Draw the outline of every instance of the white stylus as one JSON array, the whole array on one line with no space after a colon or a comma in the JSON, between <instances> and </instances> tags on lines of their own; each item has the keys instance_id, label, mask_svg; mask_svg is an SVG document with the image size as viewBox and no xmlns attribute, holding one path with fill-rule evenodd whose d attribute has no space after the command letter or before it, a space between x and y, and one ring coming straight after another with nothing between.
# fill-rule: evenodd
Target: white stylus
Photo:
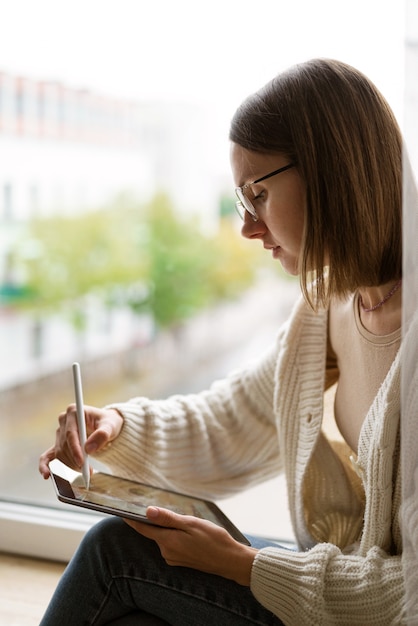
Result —
<instances>
[{"instance_id":1,"label":"white stylus","mask_svg":"<svg viewBox=\"0 0 418 626\"><path fill-rule=\"evenodd\" d=\"M89 489L90 479L90 473L88 457L84 449L87 437L86 434L86 427L84 409L83 393L82 388L80 364L76 362L72 365L77 415L77 421L81 447L82 447L84 458L83 460L82 473L86 488Z\"/></svg>"}]
</instances>

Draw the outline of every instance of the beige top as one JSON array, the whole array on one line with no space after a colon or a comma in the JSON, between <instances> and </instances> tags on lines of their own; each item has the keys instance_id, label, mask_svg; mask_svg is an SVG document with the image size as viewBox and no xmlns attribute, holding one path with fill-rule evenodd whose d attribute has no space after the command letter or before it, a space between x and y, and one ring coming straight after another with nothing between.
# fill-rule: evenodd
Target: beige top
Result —
<instances>
[{"instance_id":1,"label":"beige top","mask_svg":"<svg viewBox=\"0 0 418 626\"><path fill-rule=\"evenodd\" d=\"M338 427L344 439L353 450L357 452L359 431L377 393L391 366L400 346L401 334L400 328L390 334L381 336L373 335L362 324L359 312L358 295L345 300L334 303L330 310L329 323L330 340L333 352L329 356L328 367L337 368L339 374L334 406L335 418Z\"/></svg>"}]
</instances>

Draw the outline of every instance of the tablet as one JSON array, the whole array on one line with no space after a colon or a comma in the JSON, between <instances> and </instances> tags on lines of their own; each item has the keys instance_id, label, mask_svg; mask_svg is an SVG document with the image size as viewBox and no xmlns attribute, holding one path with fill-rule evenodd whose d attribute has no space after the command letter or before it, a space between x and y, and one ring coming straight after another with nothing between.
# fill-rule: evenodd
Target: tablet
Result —
<instances>
[{"instance_id":1,"label":"tablet","mask_svg":"<svg viewBox=\"0 0 418 626\"><path fill-rule=\"evenodd\" d=\"M233 538L242 543L250 545L249 541L245 537L213 502L152 486L120 478L101 472L94 472L91 477L89 489L85 488L83 479L79 475L71 482L57 474L51 472L51 476L59 501L98 511L146 523L153 524L146 516L146 510L148 506L156 506L165 508L180 514L189 515L208 520L227 530Z\"/></svg>"}]
</instances>

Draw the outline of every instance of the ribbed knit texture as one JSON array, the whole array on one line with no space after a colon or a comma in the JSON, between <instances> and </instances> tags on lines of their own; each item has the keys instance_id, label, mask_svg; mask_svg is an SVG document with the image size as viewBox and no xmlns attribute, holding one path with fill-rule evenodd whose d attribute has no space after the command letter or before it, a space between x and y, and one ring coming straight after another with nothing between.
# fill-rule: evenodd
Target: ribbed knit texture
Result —
<instances>
[{"instance_id":1,"label":"ribbed knit texture","mask_svg":"<svg viewBox=\"0 0 418 626\"><path fill-rule=\"evenodd\" d=\"M398 516L400 503L399 422L399 355L395 360L367 416L360 434L357 468L363 483L354 474L342 452L327 441L321 432L327 337L327 312L313 313L301 299L291 319L280 331L275 347L254 366L234 373L226 380L215 383L209 391L189 396L174 396L164 401L151 401L141 397L114 406L124 415L124 426L118 440L99 457L117 475L211 498L226 496L285 470L291 516L300 551L295 553L277 548L265 548L258 553L253 566L251 588L256 598L288 626L383 625L402 624L404 590L401 559L401 539Z\"/></svg>"}]
</instances>

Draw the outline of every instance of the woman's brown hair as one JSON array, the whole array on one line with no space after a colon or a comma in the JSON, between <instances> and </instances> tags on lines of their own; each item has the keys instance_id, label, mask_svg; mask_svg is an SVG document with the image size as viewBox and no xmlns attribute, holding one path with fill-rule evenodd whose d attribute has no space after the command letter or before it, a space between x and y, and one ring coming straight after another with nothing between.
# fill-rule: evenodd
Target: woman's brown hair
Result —
<instances>
[{"instance_id":1,"label":"woman's brown hair","mask_svg":"<svg viewBox=\"0 0 418 626\"><path fill-rule=\"evenodd\" d=\"M246 99L236 112L231 123L230 140L249 150L269 154L280 153L295 161L306 186L306 214L304 240L300 262L301 287L310 305L326 304L330 296L344 296L360 287L383 284L402 275L402 138L397 122L387 102L372 82L355 68L336 60L316 59L295 66L280 74L257 92Z\"/></svg>"}]
</instances>

